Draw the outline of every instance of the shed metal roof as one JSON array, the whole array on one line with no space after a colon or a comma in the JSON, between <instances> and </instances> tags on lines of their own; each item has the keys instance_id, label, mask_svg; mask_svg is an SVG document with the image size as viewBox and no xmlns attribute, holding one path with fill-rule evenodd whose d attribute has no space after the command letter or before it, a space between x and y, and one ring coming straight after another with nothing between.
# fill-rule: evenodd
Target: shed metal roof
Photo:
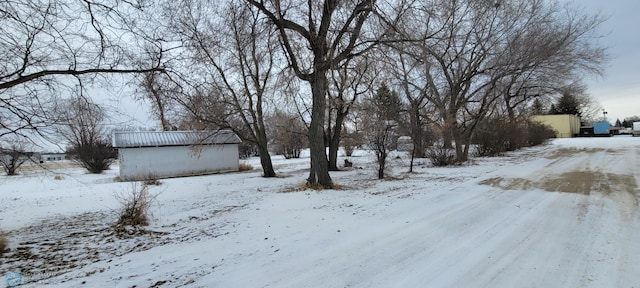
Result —
<instances>
[{"instance_id":1,"label":"shed metal roof","mask_svg":"<svg viewBox=\"0 0 640 288\"><path fill-rule=\"evenodd\" d=\"M240 138L233 132L229 130L221 130L217 131L163 131L159 132L155 131L113 132L113 147L118 148L150 147L173 146L207 145L218 144L236 144L241 142Z\"/></svg>"}]
</instances>

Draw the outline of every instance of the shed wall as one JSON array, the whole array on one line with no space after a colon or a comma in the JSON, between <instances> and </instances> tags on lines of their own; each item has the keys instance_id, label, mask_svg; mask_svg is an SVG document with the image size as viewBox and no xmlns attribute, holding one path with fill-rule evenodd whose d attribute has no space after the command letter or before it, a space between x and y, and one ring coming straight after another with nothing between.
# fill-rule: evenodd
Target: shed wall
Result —
<instances>
[{"instance_id":1,"label":"shed wall","mask_svg":"<svg viewBox=\"0 0 640 288\"><path fill-rule=\"evenodd\" d=\"M570 138L577 134L579 134L580 130L580 117L573 115L536 115L531 117L531 120L549 126L556 131L556 138Z\"/></svg>"},{"instance_id":2,"label":"shed wall","mask_svg":"<svg viewBox=\"0 0 640 288\"><path fill-rule=\"evenodd\" d=\"M161 178L231 171L237 171L239 168L238 153L238 144L223 144L225 145L188 146L149 147L133 148L119 148L120 172L120 178L123 180L140 180L152 178Z\"/></svg>"}]
</instances>

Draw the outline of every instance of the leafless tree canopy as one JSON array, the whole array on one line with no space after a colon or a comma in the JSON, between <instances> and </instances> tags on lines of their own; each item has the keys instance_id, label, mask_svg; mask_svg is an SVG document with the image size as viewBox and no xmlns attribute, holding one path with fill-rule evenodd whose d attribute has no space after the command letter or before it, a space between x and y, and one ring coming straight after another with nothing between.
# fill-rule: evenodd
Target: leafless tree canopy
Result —
<instances>
[{"instance_id":1,"label":"leafless tree canopy","mask_svg":"<svg viewBox=\"0 0 640 288\"><path fill-rule=\"evenodd\" d=\"M108 131L104 125L105 115L100 107L81 95L67 101L61 106L62 110L58 111L61 121L56 127L57 133L63 137L67 142L69 146L67 152L71 158L77 161L91 173L100 173L108 168L116 157L115 150L111 147L111 143Z\"/></svg>"},{"instance_id":2,"label":"leafless tree canopy","mask_svg":"<svg viewBox=\"0 0 640 288\"><path fill-rule=\"evenodd\" d=\"M584 15L578 10L554 2L541 0L527 1L509 1L433 0L421 1L397 23L404 35L421 35L422 40L389 44L396 53L390 53L392 58L388 60L393 75L406 98L416 108L426 110L422 114L428 123L437 127L441 132L445 146L455 145L458 161L466 160L471 139L478 124L483 119L497 113L508 113L513 120L518 110L528 105L537 97L550 94L560 87L576 81L584 73L598 73L604 59L604 51L591 43L595 29L602 21L601 17Z\"/></svg>"},{"instance_id":3,"label":"leafless tree canopy","mask_svg":"<svg viewBox=\"0 0 640 288\"><path fill-rule=\"evenodd\" d=\"M162 70L161 57L163 48L155 42L138 33L136 20L144 5L143 1L61 0L17 0L0 2L0 73L0 136L46 127L57 120L51 113L56 107L57 99L70 93L68 87L75 87L74 81L93 80L96 75L112 73L136 73Z\"/></svg>"},{"instance_id":4,"label":"leafless tree canopy","mask_svg":"<svg viewBox=\"0 0 640 288\"><path fill-rule=\"evenodd\" d=\"M8 176L16 175L21 166L29 161L37 161L34 156L32 143L28 140L14 135L15 136L7 137L4 141L0 141L0 165Z\"/></svg>"}]
</instances>

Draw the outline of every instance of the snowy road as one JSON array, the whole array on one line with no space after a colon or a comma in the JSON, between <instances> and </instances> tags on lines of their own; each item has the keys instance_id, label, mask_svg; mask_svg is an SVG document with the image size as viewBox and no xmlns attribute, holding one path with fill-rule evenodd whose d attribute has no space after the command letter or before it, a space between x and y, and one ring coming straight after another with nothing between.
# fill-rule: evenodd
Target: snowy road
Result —
<instances>
[{"instance_id":1,"label":"snowy road","mask_svg":"<svg viewBox=\"0 0 640 288\"><path fill-rule=\"evenodd\" d=\"M152 188L158 192L155 220L150 229L168 234L141 240L156 241L154 245L127 254L113 251L132 242L101 242L112 250L96 248L99 256L56 276L32 283L25 281L26 286L76 287L85 284L91 287L275 287L640 287L640 209L639 203L640 139L628 137L554 140L553 144L524 150L505 157L476 159L474 164L451 168L418 167L416 174L406 174L405 160L396 159L394 176L403 179L378 181L369 156L350 158L356 165L364 168L331 174L344 189L320 192L298 189L306 173L300 170L308 160L275 161L284 177L270 180L262 179L255 172L162 180L164 185ZM98 204L71 209L62 214L56 209L57 217L73 217L74 213L103 213L113 202L104 196L124 184L92 179L92 194L42 192L38 203L49 200L46 205L75 207L71 203L81 195ZM11 217L9 213L36 200L3 192L14 186L12 180L1 183L3 201L14 201L12 205L2 205L3 226ZM46 238L65 236L64 229L59 227L17 236ZM65 191L75 191L72 184L80 181L68 181ZM106 220L102 219L87 220L88 226ZM62 243L69 249L84 243L77 244ZM3 270L18 268L4 264ZM10 233L21 234L19 226ZM38 223L35 218L21 223ZM90 175L76 175L80 180ZM104 241L94 235L93 241Z\"/></svg>"}]
</instances>

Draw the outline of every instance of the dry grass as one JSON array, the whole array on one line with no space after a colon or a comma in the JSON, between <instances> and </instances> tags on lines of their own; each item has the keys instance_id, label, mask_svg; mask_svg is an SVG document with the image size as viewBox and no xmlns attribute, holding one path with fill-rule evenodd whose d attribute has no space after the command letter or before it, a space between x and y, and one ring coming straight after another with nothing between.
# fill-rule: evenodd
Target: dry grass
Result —
<instances>
[{"instance_id":1,"label":"dry grass","mask_svg":"<svg viewBox=\"0 0 640 288\"><path fill-rule=\"evenodd\" d=\"M3 232L0 231L0 255L1 255L7 250L9 243L9 241L7 235Z\"/></svg>"},{"instance_id":2,"label":"dry grass","mask_svg":"<svg viewBox=\"0 0 640 288\"><path fill-rule=\"evenodd\" d=\"M240 163L239 166L239 171L249 171L253 170L254 167L248 164L244 163Z\"/></svg>"},{"instance_id":3,"label":"dry grass","mask_svg":"<svg viewBox=\"0 0 640 288\"><path fill-rule=\"evenodd\" d=\"M150 177L150 178L144 181L144 185L149 186L159 186L163 183L161 181L156 178L152 177Z\"/></svg>"},{"instance_id":4,"label":"dry grass","mask_svg":"<svg viewBox=\"0 0 640 288\"><path fill-rule=\"evenodd\" d=\"M121 205L122 205L116 227L118 229L125 229L126 226L145 226L149 224L149 210L151 203L155 198L155 195L151 195L148 189L148 186L143 184L139 190L137 185L133 183L131 191L127 194L123 194L118 197Z\"/></svg>"}]
</instances>

